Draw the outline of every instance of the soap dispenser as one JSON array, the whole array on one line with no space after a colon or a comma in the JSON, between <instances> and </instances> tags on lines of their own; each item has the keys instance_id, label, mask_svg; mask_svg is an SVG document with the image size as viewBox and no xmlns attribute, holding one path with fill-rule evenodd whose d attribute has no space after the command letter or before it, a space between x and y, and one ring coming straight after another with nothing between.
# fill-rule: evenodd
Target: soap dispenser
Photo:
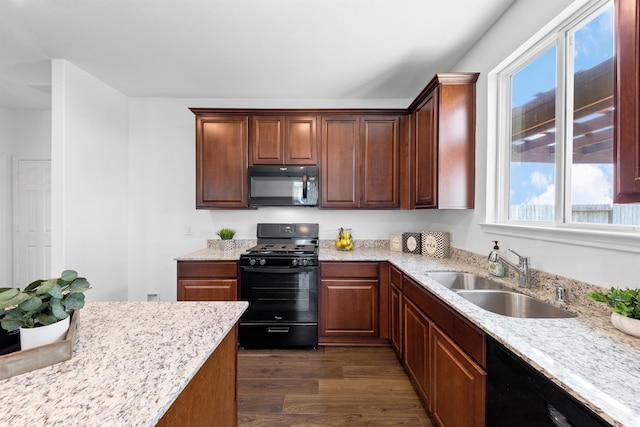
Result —
<instances>
[{"instance_id":1,"label":"soap dispenser","mask_svg":"<svg viewBox=\"0 0 640 427\"><path fill-rule=\"evenodd\" d=\"M489 256L489 266L488 270L491 275L498 277L504 277L505 273L504 266L502 260L500 259L498 241L494 241L494 246Z\"/></svg>"}]
</instances>

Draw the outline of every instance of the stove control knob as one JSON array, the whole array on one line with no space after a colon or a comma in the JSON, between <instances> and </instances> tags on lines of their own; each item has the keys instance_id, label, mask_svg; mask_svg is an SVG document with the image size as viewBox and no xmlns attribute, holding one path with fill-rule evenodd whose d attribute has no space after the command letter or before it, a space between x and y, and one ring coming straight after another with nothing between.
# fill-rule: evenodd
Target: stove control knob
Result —
<instances>
[{"instance_id":1,"label":"stove control knob","mask_svg":"<svg viewBox=\"0 0 640 427\"><path fill-rule=\"evenodd\" d=\"M302 259L301 262L302 260L302 265L305 266L307 266L309 261L308 259Z\"/></svg>"},{"instance_id":2,"label":"stove control knob","mask_svg":"<svg viewBox=\"0 0 640 427\"><path fill-rule=\"evenodd\" d=\"M249 259L249 263L251 266L255 265L256 261L256 259L255 258L251 258Z\"/></svg>"},{"instance_id":3,"label":"stove control knob","mask_svg":"<svg viewBox=\"0 0 640 427\"><path fill-rule=\"evenodd\" d=\"M297 266L298 264L298 259L292 259L292 264L293 266Z\"/></svg>"},{"instance_id":4,"label":"stove control knob","mask_svg":"<svg viewBox=\"0 0 640 427\"><path fill-rule=\"evenodd\" d=\"M263 258L262 257L259 261L260 265L262 266L266 264L266 260Z\"/></svg>"}]
</instances>

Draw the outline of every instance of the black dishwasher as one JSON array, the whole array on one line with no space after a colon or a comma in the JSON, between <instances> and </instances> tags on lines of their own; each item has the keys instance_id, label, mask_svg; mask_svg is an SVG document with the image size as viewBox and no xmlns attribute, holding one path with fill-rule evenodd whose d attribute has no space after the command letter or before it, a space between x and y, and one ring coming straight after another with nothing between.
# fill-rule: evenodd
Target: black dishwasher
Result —
<instances>
[{"instance_id":1,"label":"black dishwasher","mask_svg":"<svg viewBox=\"0 0 640 427\"><path fill-rule=\"evenodd\" d=\"M569 394L491 337L487 337L487 364L486 427L545 427L598 427L611 425Z\"/></svg>"}]
</instances>

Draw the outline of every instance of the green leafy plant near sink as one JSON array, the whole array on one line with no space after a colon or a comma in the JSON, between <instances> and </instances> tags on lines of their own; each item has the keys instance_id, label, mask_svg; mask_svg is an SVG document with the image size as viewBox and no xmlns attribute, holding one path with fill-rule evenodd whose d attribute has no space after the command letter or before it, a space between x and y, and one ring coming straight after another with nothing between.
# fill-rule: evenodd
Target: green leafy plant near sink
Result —
<instances>
[{"instance_id":1,"label":"green leafy plant near sink","mask_svg":"<svg viewBox=\"0 0 640 427\"><path fill-rule=\"evenodd\" d=\"M640 319L640 289L622 289L613 287L605 293L597 291L586 294L586 296L596 301L605 303L620 315L634 319Z\"/></svg>"}]
</instances>

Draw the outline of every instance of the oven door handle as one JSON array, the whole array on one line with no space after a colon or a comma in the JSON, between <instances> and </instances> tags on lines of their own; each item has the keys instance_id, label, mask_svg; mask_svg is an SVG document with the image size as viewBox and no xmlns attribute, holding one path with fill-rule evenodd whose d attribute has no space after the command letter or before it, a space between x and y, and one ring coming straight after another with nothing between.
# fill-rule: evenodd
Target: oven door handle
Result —
<instances>
[{"instance_id":1,"label":"oven door handle","mask_svg":"<svg viewBox=\"0 0 640 427\"><path fill-rule=\"evenodd\" d=\"M292 268L286 267L260 267L242 266L241 269L243 271L265 273L272 273L283 274L281 273L290 274L294 274L302 272L312 272L317 270L317 266L299 267Z\"/></svg>"}]
</instances>

